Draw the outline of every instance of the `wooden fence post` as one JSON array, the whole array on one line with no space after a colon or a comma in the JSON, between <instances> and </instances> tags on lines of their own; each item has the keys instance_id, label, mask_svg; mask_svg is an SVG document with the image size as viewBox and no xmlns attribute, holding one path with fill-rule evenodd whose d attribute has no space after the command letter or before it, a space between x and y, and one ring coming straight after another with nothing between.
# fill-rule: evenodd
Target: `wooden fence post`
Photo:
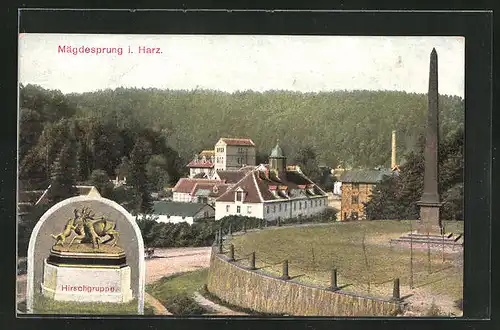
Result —
<instances>
[{"instance_id":1,"label":"wooden fence post","mask_svg":"<svg viewBox=\"0 0 500 330\"><path fill-rule=\"evenodd\" d=\"M331 285L330 289L333 291L335 291L339 290L339 288L337 284L337 269L332 269L331 276Z\"/></svg>"},{"instance_id":2,"label":"wooden fence post","mask_svg":"<svg viewBox=\"0 0 500 330\"><path fill-rule=\"evenodd\" d=\"M228 236L231 236L232 234L232 227L230 223L229 225L228 232Z\"/></svg>"},{"instance_id":3,"label":"wooden fence post","mask_svg":"<svg viewBox=\"0 0 500 330\"><path fill-rule=\"evenodd\" d=\"M400 282L399 278L395 278L397 279L394 279L393 288L393 295L392 300L395 301L400 301Z\"/></svg>"},{"instance_id":4,"label":"wooden fence post","mask_svg":"<svg viewBox=\"0 0 500 330\"><path fill-rule=\"evenodd\" d=\"M246 233L246 225L244 221L243 226L243 232Z\"/></svg>"},{"instance_id":5,"label":"wooden fence post","mask_svg":"<svg viewBox=\"0 0 500 330\"><path fill-rule=\"evenodd\" d=\"M250 264L250 268L251 270L255 270L256 269L255 262L255 252L253 252L251 253Z\"/></svg>"},{"instance_id":6,"label":"wooden fence post","mask_svg":"<svg viewBox=\"0 0 500 330\"><path fill-rule=\"evenodd\" d=\"M223 254L223 244L222 239L219 243L219 254Z\"/></svg>"},{"instance_id":7,"label":"wooden fence post","mask_svg":"<svg viewBox=\"0 0 500 330\"><path fill-rule=\"evenodd\" d=\"M280 222L280 218L278 216L277 221L277 226L280 227L281 226Z\"/></svg>"},{"instance_id":8,"label":"wooden fence post","mask_svg":"<svg viewBox=\"0 0 500 330\"><path fill-rule=\"evenodd\" d=\"M284 260L283 265L283 271L281 279L285 280L289 280L290 278L288 271L288 260Z\"/></svg>"},{"instance_id":9,"label":"wooden fence post","mask_svg":"<svg viewBox=\"0 0 500 330\"><path fill-rule=\"evenodd\" d=\"M230 252L229 261L233 261L235 260L234 255L234 245L232 244L230 244Z\"/></svg>"}]
</instances>

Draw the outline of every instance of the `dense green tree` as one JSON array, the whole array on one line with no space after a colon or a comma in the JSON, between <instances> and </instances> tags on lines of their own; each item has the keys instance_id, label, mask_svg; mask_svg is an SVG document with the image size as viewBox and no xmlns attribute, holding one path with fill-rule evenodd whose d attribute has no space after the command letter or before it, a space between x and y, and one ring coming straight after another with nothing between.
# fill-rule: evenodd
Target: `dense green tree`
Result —
<instances>
[{"instance_id":1,"label":"dense green tree","mask_svg":"<svg viewBox=\"0 0 500 330\"><path fill-rule=\"evenodd\" d=\"M299 149L294 159L295 164L300 166L303 173L307 176L314 182L320 182L322 178L323 174L321 168L320 170L319 164L317 159L317 155L315 151L311 146L309 146Z\"/></svg>"},{"instance_id":2,"label":"dense green tree","mask_svg":"<svg viewBox=\"0 0 500 330\"><path fill-rule=\"evenodd\" d=\"M322 189L328 192L329 192L333 191L334 185L336 181L335 177L331 174L331 169L329 168L320 168L321 174L320 178L319 176L319 181L316 182Z\"/></svg>"},{"instance_id":3,"label":"dense green tree","mask_svg":"<svg viewBox=\"0 0 500 330\"><path fill-rule=\"evenodd\" d=\"M141 201L141 197L136 189L132 187L128 186L119 186L114 189L109 199L113 200L122 206L130 212L135 213L139 210Z\"/></svg>"},{"instance_id":4,"label":"dense green tree","mask_svg":"<svg viewBox=\"0 0 500 330\"><path fill-rule=\"evenodd\" d=\"M113 184L110 180L108 175L107 175L106 171L99 169L97 169L92 172L89 179L89 184L96 187L102 197L109 198L112 196L113 192Z\"/></svg>"},{"instance_id":5,"label":"dense green tree","mask_svg":"<svg viewBox=\"0 0 500 330\"><path fill-rule=\"evenodd\" d=\"M62 200L76 195L77 193L75 178L75 157L76 157L72 143L66 143L61 149L57 158L52 165L51 178L51 185L49 191L49 199L52 205Z\"/></svg>"},{"instance_id":6,"label":"dense green tree","mask_svg":"<svg viewBox=\"0 0 500 330\"><path fill-rule=\"evenodd\" d=\"M167 169L167 162L166 158L162 155L153 155L151 157L146 165L146 171L149 182L151 182L152 189L156 192L162 191L169 182L170 180L169 175Z\"/></svg>"},{"instance_id":7,"label":"dense green tree","mask_svg":"<svg viewBox=\"0 0 500 330\"><path fill-rule=\"evenodd\" d=\"M407 155L405 164L401 166L401 170L398 176L388 177L376 186L373 192L371 200L365 204L368 219L419 219L419 208L417 204L421 197L423 190L423 182L425 166L422 140L419 144L419 153L411 152ZM439 192L444 203L441 209L441 218L447 220L463 220L463 173L464 169L463 156L464 137L462 127L450 135L441 143L438 157L439 179Z\"/></svg>"},{"instance_id":8,"label":"dense green tree","mask_svg":"<svg viewBox=\"0 0 500 330\"><path fill-rule=\"evenodd\" d=\"M122 157L121 161L117 168L116 167L115 172L116 176L117 176L121 178L125 177L125 178L129 176L130 168L130 162L127 156L123 156L125 157Z\"/></svg>"},{"instance_id":9,"label":"dense green tree","mask_svg":"<svg viewBox=\"0 0 500 330\"><path fill-rule=\"evenodd\" d=\"M250 91L231 93L206 90L189 91L146 89L120 89L72 95L71 100L79 105L78 116L97 116L106 117L112 113L124 128L129 120L139 127L148 127L159 132L165 132L171 148L178 151L184 165L202 149L212 148L219 137L244 135L252 138L265 159L279 137L282 147L289 147L288 154L291 161L298 150L309 146L313 147L320 163L333 167L341 161L355 167L390 166L391 144L391 130L397 130L398 155L404 155L414 148L418 136L425 131L425 110L427 106L426 94L420 94L390 91L341 91L314 93L306 93L283 91L254 92ZM441 95L440 100L440 121L443 139L464 123L464 102L461 97Z\"/></svg>"},{"instance_id":10,"label":"dense green tree","mask_svg":"<svg viewBox=\"0 0 500 330\"><path fill-rule=\"evenodd\" d=\"M146 166L149 161L152 152L150 142L141 137L137 141L130 155L130 177L126 179L128 183L134 187L140 197L140 203L137 212L148 213L152 206L151 195L151 185L148 179L146 171Z\"/></svg>"},{"instance_id":11,"label":"dense green tree","mask_svg":"<svg viewBox=\"0 0 500 330\"><path fill-rule=\"evenodd\" d=\"M88 152L85 143L80 139L76 144L76 180L82 182L84 181L90 176L89 157Z\"/></svg>"}]
</instances>

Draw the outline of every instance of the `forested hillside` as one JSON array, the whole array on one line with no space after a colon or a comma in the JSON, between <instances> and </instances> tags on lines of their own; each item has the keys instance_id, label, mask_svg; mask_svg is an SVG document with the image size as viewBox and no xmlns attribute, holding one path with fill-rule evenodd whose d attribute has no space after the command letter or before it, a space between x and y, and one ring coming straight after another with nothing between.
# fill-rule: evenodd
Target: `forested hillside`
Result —
<instances>
[{"instance_id":1,"label":"forested hillside","mask_svg":"<svg viewBox=\"0 0 500 330\"><path fill-rule=\"evenodd\" d=\"M77 105L76 116L82 118L104 118L122 128L134 123L161 132L165 135L171 148L177 151L185 162L202 149L212 148L219 137L247 136L253 139L261 157L265 157L279 139L291 162L300 155L300 150L309 147L316 152L319 164L335 166L340 162L345 166L373 167L379 165L390 166L391 142L391 131L395 128L398 132L397 144L399 157L415 148L417 140L424 130L427 99L426 94L409 94L404 92L382 91L342 91L315 93L303 93L284 91L271 91L263 93L248 91L230 94L224 92L203 90L193 91L118 88L114 90L68 95L68 100ZM464 100L454 96L440 96L442 138L444 139L464 124Z\"/></svg>"},{"instance_id":2,"label":"forested hillside","mask_svg":"<svg viewBox=\"0 0 500 330\"><path fill-rule=\"evenodd\" d=\"M103 175L114 176L121 170L136 174L132 180L143 180L135 185L144 185L144 192L157 190L167 183L173 184L187 172L185 166L199 150L212 148L219 137L251 137L257 145L259 162L267 162L267 156L278 138L290 162L299 163L310 173L318 170L317 165L362 167L389 166L391 150L391 130L398 130L398 155L400 159L415 150L425 128L426 95L400 92L341 91L326 93L309 94L282 91L225 93L216 91L182 91L147 89L121 89L65 95L58 91L47 90L29 84L20 89L20 179L33 183L37 182L44 186L53 181L69 187L70 181L86 182L92 178L98 182ZM464 101L458 97L440 96L441 114L440 120L443 142L464 126ZM64 178L69 172L72 176L66 183Z\"/></svg>"}]
</instances>

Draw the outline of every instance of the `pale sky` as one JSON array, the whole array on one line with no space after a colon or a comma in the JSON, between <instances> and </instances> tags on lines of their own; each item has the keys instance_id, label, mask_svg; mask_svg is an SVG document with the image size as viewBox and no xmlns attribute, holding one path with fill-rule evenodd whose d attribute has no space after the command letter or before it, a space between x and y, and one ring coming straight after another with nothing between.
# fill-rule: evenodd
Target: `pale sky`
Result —
<instances>
[{"instance_id":1,"label":"pale sky","mask_svg":"<svg viewBox=\"0 0 500 330\"><path fill-rule=\"evenodd\" d=\"M19 39L19 82L23 84L36 84L48 89L58 89L64 93L93 91L102 89L122 87L173 89L212 89L230 92L246 90L263 91L274 89L313 92L339 90L393 90L422 93L426 93L428 88L429 55L433 47L438 51L439 93L464 97L465 41L464 37L368 37L346 36L262 36L240 35L89 35L67 34L20 34ZM81 53L75 54L58 52L59 46L84 47L109 47L122 48L122 55L112 54ZM160 54L138 54L140 46L159 48ZM135 53L128 54L128 47Z\"/></svg>"}]
</instances>

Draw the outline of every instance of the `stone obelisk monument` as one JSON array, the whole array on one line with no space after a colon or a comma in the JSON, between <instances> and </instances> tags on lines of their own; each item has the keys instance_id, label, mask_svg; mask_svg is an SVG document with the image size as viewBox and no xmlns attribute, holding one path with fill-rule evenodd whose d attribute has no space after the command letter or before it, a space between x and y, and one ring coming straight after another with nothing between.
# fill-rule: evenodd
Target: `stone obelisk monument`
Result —
<instances>
[{"instance_id":1,"label":"stone obelisk monument","mask_svg":"<svg viewBox=\"0 0 500 330\"><path fill-rule=\"evenodd\" d=\"M428 93L428 106L427 119L426 138L424 156L425 161L424 184L423 193L418 204L420 207L420 222L418 231L422 233L430 233L435 234L441 232L440 213L441 204L438 189L439 172L438 167L439 133L439 106L438 83L438 69L437 52L433 47L430 57L429 88Z\"/></svg>"}]
</instances>

